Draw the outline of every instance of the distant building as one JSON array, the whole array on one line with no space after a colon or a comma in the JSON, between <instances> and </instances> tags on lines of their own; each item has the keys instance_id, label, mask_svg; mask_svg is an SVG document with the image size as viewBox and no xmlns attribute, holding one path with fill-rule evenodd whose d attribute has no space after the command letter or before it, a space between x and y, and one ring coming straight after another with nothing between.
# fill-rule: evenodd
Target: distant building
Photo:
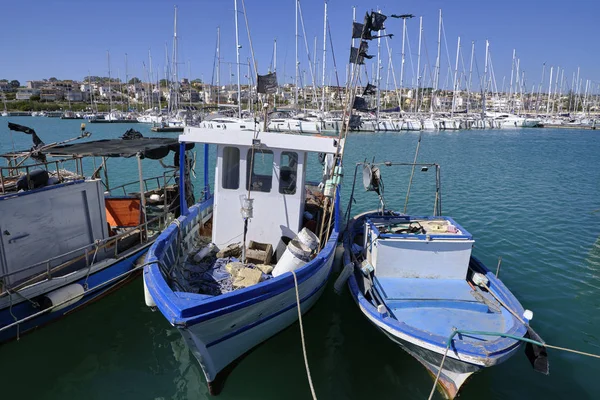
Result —
<instances>
[{"instance_id":1,"label":"distant building","mask_svg":"<svg viewBox=\"0 0 600 400\"><path fill-rule=\"evenodd\" d=\"M21 88L17 90L16 96L16 100L30 100L32 96L36 95L40 95L40 89Z\"/></svg>"},{"instance_id":2,"label":"distant building","mask_svg":"<svg viewBox=\"0 0 600 400\"><path fill-rule=\"evenodd\" d=\"M182 97L183 101L190 102L199 102L200 100L200 96L197 90L192 89L191 91L187 91L183 92Z\"/></svg>"},{"instance_id":3,"label":"distant building","mask_svg":"<svg viewBox=\"0 0 600 400\"><path fill-rule=\"evenodd\" d=\"M47 81L27 81L27 88L30 89L40 89L45 86L49 84L48 83Z\"/></svg>"},{"instance_id":4,"label":"distant building","mask_svg":"<svg viewBox=\"0 0 600 400\"><path fill-rule=\"evenodd\" d=\"M89 92L84 92L77 90L70 90L65 92L64 96L65 100L73 102L80 102L88 100L89 96Z\"/></svg>"},{"instance_id":5,"label":"distant building","mask_svg":"<svg viewBox=\"0 0 600 400\"><path fill-rule=\"evenodd\" d=\"M49 88L43 87L45 88L40 89L40 99L43 101L53 101L60 100L64 97L62 91L58 90L55 88Z\"/></svg>"},{"instance_id":6,"label":"distant building","mask_svg":"<svg viewBox=\"0 0 600 400\"><path fill-rule=\"evenodd\" d=\"M14 92L15 90L15 88L8 82L0 82L0 92Z\"/></svg>"}]
</instances>

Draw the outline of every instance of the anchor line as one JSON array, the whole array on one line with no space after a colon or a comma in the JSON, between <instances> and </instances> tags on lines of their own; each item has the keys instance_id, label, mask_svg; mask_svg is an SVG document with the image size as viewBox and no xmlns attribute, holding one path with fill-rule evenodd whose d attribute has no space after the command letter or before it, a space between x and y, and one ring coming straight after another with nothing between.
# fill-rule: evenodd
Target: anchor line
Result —
<instances>
[{"instance_id":1,"label":"anchor line","mask_svg":"<svg viewBox=\"0 0 600 400\"><path fill-rule=\"evenodd\" d=\"M300 329L303 354L309 384L313 400L317 400L316 394L314 388L309 367L306 349L304 332L303 327L302 319L301 306L299 294L298 283L296 274L294 270L290 271L293 274L295 287L296 296L298 313Z\"/></svg>"}]
</instances>

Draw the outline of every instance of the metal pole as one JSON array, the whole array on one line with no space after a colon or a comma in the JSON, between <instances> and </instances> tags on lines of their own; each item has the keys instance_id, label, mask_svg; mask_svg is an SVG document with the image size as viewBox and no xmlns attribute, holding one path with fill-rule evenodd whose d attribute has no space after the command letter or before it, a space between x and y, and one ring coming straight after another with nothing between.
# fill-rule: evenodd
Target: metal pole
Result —
<instances>
[{"instance_id":1,"label":"metal pole","mask_svg":"<svg viewBox=\"0 0 600 400\"><path fill-rule=\"evenodd\" d=\"M143 215L142 214L142 219L140 223L146 224L147 221L146 206L145 194L144 187L143 175L141 157L141 153L137 153L138 169L139 178L140 192L140 202Z\"/></svg>"},{"instance_id":2,"label":"metal pole","mask_svg":"<svg viewBox=\"0 0 600 400\"><path fill-rule=\"evenodd\" d=\"M410 191L414 174L415 168L415 164L417 160L418 155L422 136L420 133L413 163L412 168L411 174L407 191L403 213L405 214L407 209L409 199Z\"/></svg>"},{"instance_id":3,"label":"metal pole","mask_svg":"<svg viewBox=\"0 0 600 400\"><path fill-rule=\"evenodd\" d=\"M108 176L107 165L107 161L106 157L103 157L103 170L105 178L107 191L109 191L109 195L110 193L110 188Z\"/></svg>"}]
</instances>

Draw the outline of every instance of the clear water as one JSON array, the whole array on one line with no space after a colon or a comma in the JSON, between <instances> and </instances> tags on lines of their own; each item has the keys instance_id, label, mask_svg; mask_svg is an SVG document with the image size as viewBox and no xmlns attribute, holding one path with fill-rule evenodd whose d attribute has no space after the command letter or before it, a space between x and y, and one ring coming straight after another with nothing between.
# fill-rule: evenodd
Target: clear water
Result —
<instances>
[{"instance_id":1,"label":"clear water","mask_svg":"<svg viewBox=\"0 0 600 400\"><path fill-rule=\"evenodd\" d=\"M500 277L526 307L534 311L533 326L548 343L600 354L600 187L600 133L593 131L531 129L527 130L478 131L423 133L419 161L442 164L443 214L452 216L476 237L475 254L494 270L499 255L503 258ZM153 313L144 306L141 279L77 313L32 334L0 347L0 380L5 398L72 399L209 399L202 372L175 329L157 312ZM331 283L321 299L303 320L309 361L317 396L322 399L426 399L433 382L423 367L369 324L346 293L336 296ZM461 399L600 398L600 360L550 350L551 376L534 373L522 352L505 363L475 374L463 389ZM297 323L251 352L232 373L219 399L310 399ZM354 163L366 159L412 162L419 133L413 133L352 134L346 146L344 198L347 202ZM76 136L81 122L30 117L8 119L35 128L45 142ZM433 209L433 173L417 171L408 209L410 213L429 214ZM382 169L388 207L403 209L409 171ZM110 174L123 182L137 179L135 159L116 162ZM120 136L130 125L89 124L93 139ZM354 213L377 207L376 197L358 186ZM0 118L0 152L12 148L5 118ZM18 149L30 146L30 136L12 133ZM154 172L151 160L143 164L146 173ZM142 133L151 135L147 126L135 125ZM198 162L198 177L203 176Z\"/></svg>"}]
</instances>

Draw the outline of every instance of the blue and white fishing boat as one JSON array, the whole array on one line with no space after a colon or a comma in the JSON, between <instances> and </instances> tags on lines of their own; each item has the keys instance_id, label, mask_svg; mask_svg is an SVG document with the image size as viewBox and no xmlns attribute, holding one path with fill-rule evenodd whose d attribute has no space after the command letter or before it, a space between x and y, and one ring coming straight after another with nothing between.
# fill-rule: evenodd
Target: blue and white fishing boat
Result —
<instances>
[{"instance_id":1,"label":"blue and white fishing boat","mask_svg":"<svg viewBox=\"0 0 600 400\"><path fill-rule=\"evenodd\" d=\"M203 369L211 394L218 394L233 363L256 346L298 320L297 295L303 314L313 306L323 291L331 271L339 230L339 192L335 189L340 180L328 181L323 194L316 184L307 180L309 153L325 153L325 170L340 156L343 146L343 138L253 131L237 129L214 129L199 127L187 127L179 138L182 147L187 143L204 143L204 197L167 228L149 250L144 275L147 304L158 308L170 324L177 328ZM209 145L216 147L216 160L214 194L209 189ZM239 270L248 274L241 282ZM336 168L325 172L331 174L340 171Z\"/></svg>"},{"instance_id":2,"label":"blue and white fishing boat","mask_svg":"<svg viewBox=\"0 0 600 400\"><path fill-rule=\"evenodd\" d=\"M439 166L435 164L407 164L387 162L380 164L359 163L356 169L363 168L363 182L366 189L378 192L381 205L380 209L359 214L350 221L344 235L344 260L350 292L363 314L390 339L423 364L436 379L437 386L447 398L454 398L469 376L480 369L493 366L505 361L515 354L520 347L521 339L529 335L539 338L528 325L533 313L526 310L500 280L472 255L474 240L471 234L451 218L441 215L441 202ZM433 216L412 216L386 209L380 169L399 165L409 165L423 170L436 169L436 192ZM545 348L532 347L527 350L540 368L547 372Z\"/></svg>"},{"instance_id":3,"label":"blue and white fishing boat","mask_svg":"<svg viewBox=\"0 0 600 400\"><path fill-rule=\"evenodd\" d=\"M0 169L0 343L10 340L79 309L138 276L142 266L135 263L167 224L179 214L178 168L171 168L159 176L143 179L140 159L145 158L160 159L181 148L175 139L133 137L129 139L102 140L64 144L72 140L45 145L33 129L9 123L10 129L26 133L33 137L34 146L31 150L2 154L8 165ZM110 157L132 157L138 156L139 178L129 184L109 187L107 162ZM92 160L97 157L103 160L99 167L92 169ZM82 134L75 140L89 137L82 124ZM84 176L84 170L94 171L89 178Z\"/></svg>"}]
</instances>

